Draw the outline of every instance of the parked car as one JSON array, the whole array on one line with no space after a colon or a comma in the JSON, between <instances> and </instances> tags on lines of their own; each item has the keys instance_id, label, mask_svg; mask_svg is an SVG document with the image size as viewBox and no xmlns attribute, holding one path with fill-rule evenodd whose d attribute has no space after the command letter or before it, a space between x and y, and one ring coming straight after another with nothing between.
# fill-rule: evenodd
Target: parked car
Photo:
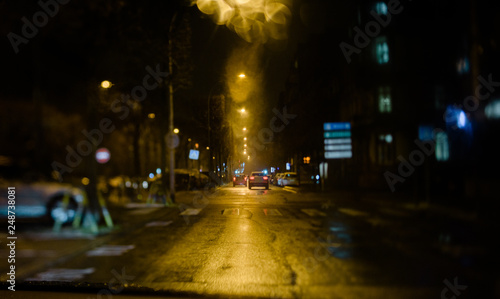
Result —
<instances>
[{"instance_id":1,"label":"parked car","mask_svg":"<svg viewBox=\"0 0 500 299\"><path fill-rule=\"evenodd\" d=\"M283 174L281 180L281 186L299 186L299 179L297 173L293 172L287 172Z\"/></svg>"},{"instance_id":2,"label":"parked car","mask_svg":"<svg viewBox=\"0 0 500 299\"><path fill-rule=\"evenodd\" d=\"M49 220L55 222L58 218L63 224L72 222L78 209L83 205L84 195L84 191L71 185L57 182L44 181L29 183L21 181L10 181L0 180L0 188L5 191L9 187L15 187L15 209L11 209L15 214L16 220L34 220L38 219L43 220ZM7 192L0 192L0 213L2 218L6 218L8 214L8 202L9 200ZM68 207L64 210L63 203L63 199L66 193L69 197Z\"/></svg>"},{"instance_id":3,"label":"parked car","mask_svg":"<svg viewBox=\"0 0 500 299\"><path fill-rule=\"evenodd\" d=\"M250 189L253 187L257 186L264 187L269 190L269 176L263 172L252 172L249 177L248 180L248 188Z\"/></svg>"},{"instance_id":4,"label":"parked car","mask_svg":"<svg viewBox=\"0 0 500 299\"><path fill-rule=\"evenodd\" d=\"M242 174L238 174L233 176L233 187L235 187L237 185L247 185L247 179L246 175Z\"/></svg>"},{"instance_id":5,"label":"parked car","mask_svg":"<svg viewBox=\"0 0 500 299\"><path fill-rule=\"evenodd\" d=\"M277 186L281 186L282 179L283 175L283 173L278 173L277 175L276 173L275 184Z\"/></svg>"}]
</instances>

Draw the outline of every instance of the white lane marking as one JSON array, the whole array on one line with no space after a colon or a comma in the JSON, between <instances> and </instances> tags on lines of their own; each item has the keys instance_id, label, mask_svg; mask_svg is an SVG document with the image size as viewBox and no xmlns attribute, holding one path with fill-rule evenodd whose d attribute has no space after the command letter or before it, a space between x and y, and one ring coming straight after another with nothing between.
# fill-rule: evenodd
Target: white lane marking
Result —
<instances>
[{"instance_id":1,"label":"white lane marking","mask_svg":"<svg viewBox=\"0 0 500 299\"><path fill-rule=\"evenodd\" d=\"M327 215L323 212L316 209L301 209L301 211L312 217L319 216L325 216Z\"/></svg>"},{"instance_id":2,"label":"white lane marking","mask_svg":"<svg viewBox=\"0 0 500 299\"><path fill-rule=\"evenodd\" d=\"M88 256L119 256L128 251L135 248L135 245L105 245L100 247L99 247L89 251L85 254Z\"/></svg>"},{"instance_id":3,"label":"white lane marking","mask_svg":"<svg viewBox=\"0 0 500 299\"><path fill-rule=\"evenodd\" d=\"M198 209L188 208L181 213L178 215L189 215L187 216L198 215L201 211L203 209Z\"/></svg>"},{"instance_id":4,"label":"white lane marking","mask_svg":"<svg viewBox=\"0 0 500 299\"><path fill-rule=\"evenodd\" d=\"M265 215L268 216L282 216L282 214L280 213L278 209L263 209Z\"/></svg>"},{"instance_id":5,"label":"white lane marking","mask_svg":"<svg viewBox=\"0 0 500 299\"><path fill-rule=\"evenodd\" d=\"M62 268L50 269L45 272L37 273L35 277L26 279L26 281L71 281L71 282L82 279L85 275L92 274L96 269L91 267L92 268L78 269L72 269Z\"/></svg>"},{"instance_id":6,"label":"white lane marking","mask_svg":"<svg viewBox=\"0 0 500 299\"><path fill-rule=\"evenodd\" d=\"M347 208L339 208L338 210L343 213L352 216L368 216L369 214L369 213L353 209Z\"/></svg>"},{"instance_id":7,"label":"white lane marking","mask_svg":"<svg viewBox=\"0 0 500 299\"><path fill-rule=\"evenodd\" d=\"M167 226L174 222L172 221L153 221L155 222L150 222L146 224L146 227L163 226Z\"/></svg>"}]
</instances>

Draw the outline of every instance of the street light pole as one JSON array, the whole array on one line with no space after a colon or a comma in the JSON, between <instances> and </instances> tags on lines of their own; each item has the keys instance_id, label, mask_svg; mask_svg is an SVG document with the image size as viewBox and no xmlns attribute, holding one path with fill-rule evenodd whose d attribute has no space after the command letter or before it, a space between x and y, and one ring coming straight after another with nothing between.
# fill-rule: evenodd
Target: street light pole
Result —
<instances>
[{"instance_id":1,"label":"street light pole","mask_svg":"<svg viewBox=\"0 0 500 299\"><path fill-rule=\"evenodd\" d=\"M172 144L168 147L169 151L169 163L170 185L170 198L173 204L175 201L175 148ZM169 134L174 134L174 122L173 99L173 91L174 93L173 84L173 80L171 76L169 83ZM175 12L170 23L169 29L168 46L168 60L169 74L172 76L173 70L172 45L172 34L174 21L175 21L177 16L177 12Z\"/></svg>"}]
</instances>

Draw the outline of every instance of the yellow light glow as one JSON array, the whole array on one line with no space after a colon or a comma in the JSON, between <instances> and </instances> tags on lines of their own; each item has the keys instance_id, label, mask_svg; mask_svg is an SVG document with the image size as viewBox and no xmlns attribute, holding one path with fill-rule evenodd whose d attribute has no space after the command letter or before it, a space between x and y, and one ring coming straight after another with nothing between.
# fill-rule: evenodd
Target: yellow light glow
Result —
<instances>
[{"instance_id":1,"label":"yellow light glow","mask_svg":"<svg viewBox=\"0 0 500 299\"><path fill-rule=\"evenodd\" d=\"M261 0L193 0L196 4L201 12L211 16L214 22L219 25L225 25L236 33L243 39L248 42L257 42L265 43L271 39L281 41L287 39L288 33L288 29L292 16L291 9L293 4L288 0L272 0L274 1Z\"/></svg>"},{"instance_id":2,"label":"yellow light glow","mask_svg":"<svg viewBox=\"0 0 500 299\"><path fill-rule=\"evenodd\" d=\"M246 131L247 130L245 126L243 129L243 131Z\"/></svg>"},{"instance_id":3,"label":"yellow light glow","mask_svg":"<svg viewBox=\"0 0 500 299\"><path fill-rule=\"evenodd\" d=\"M245 142L247 139L247 137L244 137Z\"/></svg>"},{"instance_id":4,"label":"yellow light glow","mask_svg":"<svg viewBox=\"0 0 500 299\"><path fill-rule=\"evenodd\" d=\"M113 84L109 81L105 80L101 82L101 87L106 89L111 87L112 85Z\"/></svg>"},{"instance_id":5,"label":"yellow light glow","mask_svg":"<svg viewBox=\"0 0 500 299\"><path fill-rule=\"evenodd\" d=\"M246 111L245 108L242 108L240 111L243 113Z\"/></svg>"},{"instance_id":6,"label":"yellow light glow","mask_svg":"<svg viewBox=\"0 0 500 299\"><path fill-rule=\"evenodd\" d=\"M242 73L237 76L240 78L244 78L247 76L243 73ZM244 110L244 109L243 108L243 110Z\"/></svg>"},{"instance_id":7,"label":"yellow light glow","mask_svg":"<svg viewBox=\"0 0 500 299\"><path fill-rule=\"evenodd\" d=\"M85 184L85 186L89 184L90 181L89 178L85 177L83 177L81 181L84 186Z\"/></svg>"},{"instance_id":8,"label":"yellow light glow","mask_svg":"<svg viewBox=\"0 0 500 299\"><path fill-rule=\"evenodd\" d=\"M176 134L180 133L179 132L179 130L180 129L176 128L172 131Z\"/></svg>"},{"instance_id":9,"label":"yellow light glow","mask_svg":"<svg viewBox=\"0 0 500 299\"><path fill-rule=\"evenodd\" d=\"M211 149L207 146L206 149L207 150Z\"/></svg>"},{"instance_id":10,"label":"yellow light glow","mask_svg":"<svg viewBox=\"0 0 500 299\"><path fill-rule=\"evenodd\" d=\"M247 147L247 144L244 144L244 147Z\"/></svg>"},{"instance_id":11,"label":"yellow light glow","mask_svg":"<svg viewBox=\"0 0 500 299\"><path fill-rule=\"evenodd\" d=\"M155 118L155 114L153 113L149 113L148 116L148 118L153 119Z\"/></svg>"}]
</instances>

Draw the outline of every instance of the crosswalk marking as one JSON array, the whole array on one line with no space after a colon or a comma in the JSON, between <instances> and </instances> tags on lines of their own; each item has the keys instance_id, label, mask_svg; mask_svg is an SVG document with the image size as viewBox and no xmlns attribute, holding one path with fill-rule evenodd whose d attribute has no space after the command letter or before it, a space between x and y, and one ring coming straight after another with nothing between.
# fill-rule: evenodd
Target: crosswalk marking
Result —
<instances>
[{"instance_id":1,"label":"crosswalk marking","mask_svg":"<svg viewBox=\"0 0 500 299\"><path fill-rule=\"evenodd\" d=\"M135 245L105 245L100 247L99 247L87 252L86 255L89 256L119 256L128 251L135 248Z\"/></svg>"},{"instance_id":2,"label":"crosswalk marking","mask_svg":"<svg viewBox=\"0 0 500 299\"><path fill-rule=\"evenodd\" d=\"M73 282L82 279L86 275L91 274L96 270L92 267L91 268L79 269L72 269L62 268L50 269L47 271L35 274L35 277L26 279L26 281L69 281Z\"/></svg>"},{"instance_id":3,"label":"crosswalk marking","mask_svg":"<svg viewBox=\"0 0 500 299\"><path fill-rule=\"evenodd\" d=\"M223 215L240 215L240 209L238 208L231 208L227 209L224 209Z\"/></svg>"},{"instance_id":4,"label":"crosswalk marking","mask_svg":"<svg viewBox=\"0 0 500 299\"><path fill-rule=\"evenodd\" d=\"M167 226L174 222L172 221L153 221L155 222L150 222L146 224L146 227L163 226Z\"/></svg>"},{"instance_id":5,"label":"crosswalk marking","mask_svg":"<svg viewBox=\"0 0 500 299\"><path fill-rule=\"evenodd\" d=\"M199 209L187 208L187 209L180 213L179 215L188 216L198 215L201 211L203 209Z\"/></svg>"},{"instance_id":6,"label":"crosswalk marking","mask_svg":"<svg viewBox=\"0 0 500 299\"><path fill-rule=\"evenodd\" d=\"M263 209L265 215L268 216L282 216L281 211L280 213L278 209Z\"/></svg>"}]
</instances>

